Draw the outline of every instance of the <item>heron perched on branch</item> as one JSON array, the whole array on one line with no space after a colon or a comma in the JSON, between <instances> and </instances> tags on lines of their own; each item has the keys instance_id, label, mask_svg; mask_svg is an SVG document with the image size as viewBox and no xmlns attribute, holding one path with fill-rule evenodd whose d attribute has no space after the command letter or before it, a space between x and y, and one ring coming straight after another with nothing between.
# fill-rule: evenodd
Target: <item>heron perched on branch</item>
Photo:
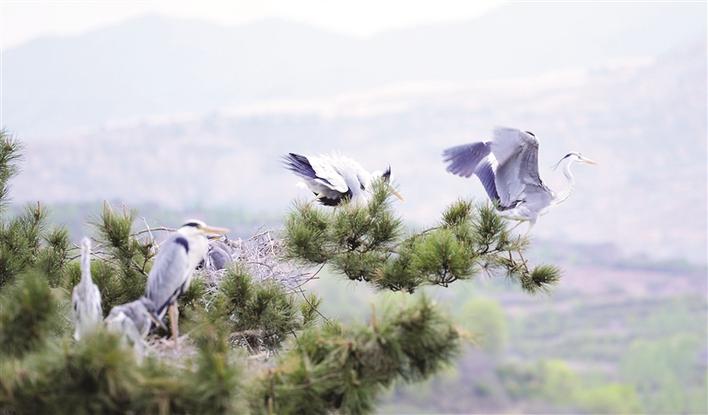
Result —
<instances>
[{"instance_id":1,"label":"heron perched on branch","mask_svg":"<svg viewBox=\"0 0 708 415\"><path fill-rule=\"evenodd\" d=\"M285 167L304 180L305 185L313 192L320 203L327 206L336 206L347 200L353 203L369 202L371 196L373 180L380 178L385 182L390 183L391 170L390 166L384 171L369 172L353 159L339 155L323 156L305 156L293 153L289 153L283 160ZM402 196L393 188L392 194L402 200Z\"/></svg>"},{"instance_id":2,"label":"heron perched on branch","mask_svg":"<svg viewBox=\"0 0 708 415\"><path fill-rule=\"evenodd\" d=\"M100 292L96 284L92 281L90 265L91 261L90 257L91 253L91 242L89 238L84 237L81 242L81 280L74 288L72 294L72 299L73 321L75 327L74 336L75 340L80 340L85 334L94 329L101 323L103 317L102 312Z\"/></svg>"},{"instance_id":3,"label":"heron perched on branch","mask_svg":"<svg viewBox=\"0 0 708 415\"><path fill-rule=\"evenodd\" d=\"M148 276L146 292L146 297L154 303L156 316L161 320L169 309L170 322L172 336L176 340L178 336L178 318L177 299L188 289L194 270L205 258L209 245L207 235L224 235L228 230L223 228L211 227L198 220L189 220L183 225L171 236L161 244L153 266Z\"/></svg>"},{"instance_id":4,"label":"heron perched on branch","mask_svg":"<svg viewBox=\"0 0 708 415\"><path fill-rule=\"evenodd\" d=\"M538 169L538 156L539 142L533 133L510 128L495 128L492 140L457 146L445 150L443 154L444 160L448 165L447 171L463 177L469 177L474 174L479 178L490 199L494 202L501 215L510 219L529 222L529 230L533 227L539 216L546 213L549 208L566 200L574 189L574 178L569 167L575 162L597 164L576 152L567 153L556 165L564 164L563 173L568 182L568 188L557 194L545 185L540 177Z\"/></svg>"},{"instance_id":5,"label":"heron perched on branch","mask_svg":"<svg viewBox=\"0 0 708 415\"><path fill-rule=\"evenodd\" d=\"M144 296L135 301L113 307L105 321L106 326L109 331L120 334L131 343L139 355L143 355L144 341L153 323L164 328L164 324L159 320L155 313L156 309L154 303L148 298Z\"/></svg>"}]
</instances>

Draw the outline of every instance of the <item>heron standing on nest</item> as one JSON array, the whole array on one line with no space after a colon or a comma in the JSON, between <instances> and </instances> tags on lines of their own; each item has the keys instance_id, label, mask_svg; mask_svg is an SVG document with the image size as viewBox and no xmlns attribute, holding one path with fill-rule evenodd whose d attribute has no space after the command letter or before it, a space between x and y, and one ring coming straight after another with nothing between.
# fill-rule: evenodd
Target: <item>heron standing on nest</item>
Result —
<instances>
[{"instance_id":1,"label":"heron standing on nest","mask_svg":"<svg viewBox=\"0 0 708 415\"><path fill-rule=\"evenodd\" d=\"M148 278L146 292L146 297L154 304L157 317L162 320L165 314L169 311L171 333L174 340L178 339L178 315L177 300L180 295L187 291L195 268L205 259L209 245L207 235L224 235L228 230L223 228L211 227L198 220L189 220L165 241L161 245Z\"/></svg>"},{"instance_id":2,"label":"heron standing on nest","mask_svg":"<svg viewBox=\"0 0 708 415\"><path fill-rule=\"evenodd\" d=\"M90 265L91 261L90 257L91 253L91 242L89 238L84 237L81 242L81 280L74 288L72 294L72 300L73 322L75 327L74 338L78 341L89 332L95 329L102 321L102 317L101 297L99 289L92 281Z\"/></svg>"},{"instance_id":3,"label":"heron standing on nest","mask_svg":"<svg viewBox=\"0 0 708 415\"><path fill-rule=\"evenodd\" d=\"M558 195L544 184L540 177L538 167L538 156L539 142L532 132L500 127L495 129L492 140L457 146L445 150L443 154L444 160L448 164L447 171L463 177L469 177L474 174L479 178L488 195L502 216L519 222L528 221L530 231L540 215L544 214L552 207L566 200L574 189L574 177L570 169L573 162L597 164L576 152L568 153L556 164L555 168L564 163L563 173L568 183L568 188Z\"/></svg>"}]
</instances>

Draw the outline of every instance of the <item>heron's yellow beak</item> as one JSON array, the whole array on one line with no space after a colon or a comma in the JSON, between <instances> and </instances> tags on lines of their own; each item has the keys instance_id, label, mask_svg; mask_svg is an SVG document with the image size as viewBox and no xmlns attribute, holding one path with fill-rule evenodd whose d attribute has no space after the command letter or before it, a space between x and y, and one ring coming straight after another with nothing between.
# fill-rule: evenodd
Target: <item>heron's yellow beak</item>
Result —
<instances>
[{"instance_id":1,"label":"heron's yellow beak","mask_svg":"<svg viewBox=\"0 0 708 415\"><path fill-rule=\"evenodd\" d=\"M209 235L223 235L230 231L226 228L215 227L209 226L205 226L202 230L203 233Z\"/></svg>"},{"instance_id":2,"label":"heron's yellow beak","mask_svg":"<svg viewBox=\"0 0 708 415\"><path fill-rule=\"evenodd\" d=\"M599 164L595 161L590 159L584 158L583 157L582 161L588 164L595 165Z\"/></svg>"},{"instance_id":3,"label":"heron's yellow beak","mask_svg":"<svg viewBox=\"0 0 708 415\"><path fill-rule=\"evenodd\" d=\"M392 188L391 189L391 193L397 198L402 201L406 201L405 200L401 194L396 190Z\"/></svg>"}]
</instances>

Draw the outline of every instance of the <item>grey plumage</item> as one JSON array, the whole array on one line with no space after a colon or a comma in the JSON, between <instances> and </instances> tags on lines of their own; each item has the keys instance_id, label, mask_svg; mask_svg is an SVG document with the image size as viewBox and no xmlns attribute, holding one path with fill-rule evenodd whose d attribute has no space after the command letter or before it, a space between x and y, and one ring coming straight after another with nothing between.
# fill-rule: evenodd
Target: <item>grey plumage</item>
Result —
<instances>
[{"instance_id":1,"label":"grey plumage","mask_svg":"<svg viewBox=\"0 0 708 415\"><path fill-rule=\"evenodd\" d=\"M353 159L338 155L305 156L294 153L290 153L283 157L284 166L303 180L308 189L314 193L320 203L329 206L336 206L346 201L350 201L354 203L366 202L371 198L372 182L376 179L382 179L386 182L390 182L391 170L390 166L384 171L369 172ZM393 188L392 193L397 197L402 198Z\"/></svg>"},{"instance_id":2,"label":"grey plumage","mask_svg":"<svg viewBox=\"0 0 708 415\"><path fill-rule=\"evenodd\" d=\"M155 315L155 306L151 300L145 297L142 297L135 301L113 307L105 321L106 326L109 331L122 335L141 355L144 348L144 340L157 317Z\"/></svg>"},{"instance_id":3,"label":"grey plumage","mask_svg":"<svg viewBox=\"0 0 708 415\"><path fill-rule=\"evenodd\" d=\"M146 297L150 299L155 305L156 313L159 318L163 318L167 308L170 304L174 303L178 296L182 294L188 287L188 281L187 274L190 274L188 252L190 247L186 239L181 235L177 233L172 235L160 245L160 249L154 263L149 275L147 284Z\"/></svg>"},{"instance_id":4,"label":"grey plumage","mask_svg":"<svg viewBox=\"0 0 708 415\"><path fill-rule=\"evenodd\" d=\"M72 292L72 319L75 328L74 333L74 339L79 340L99 325L102 320L101 296L98 287L92 282L90 265L91 243L89 239L85 237L81 242L81 280L74 288Z\"/></svg>"},{"instance_id":5,"label":"grey plumage","mask_svg":"<svg viewBox=\"0 0 708 415\"><path fill-rule=\"evenodd\" d=\"M231 250L228 245L221 241L217 240L209 241L208 262L207 267L214 270L221 270L227 268L233 261L233 260L230 254Z\"/></svg>"},{"instance_id":6,"label":"grey plumage","mask_svg":"<svg viewBox=\"0 0 708 415\"><path fill-rule=\"evenodd\" d=\"M155 312L160 322L169 309L172 337L176 340L178 336L178 315L177 300L189 287L194 270L205 259L208 249L208 243L207 234L223 235L228 230L221 228L210 227L201 221L191 220L182 225L177 231L161 244L157 255L148 277L146 289L146 297L155 305Z\"/></svg>"},{"instance_id":7,"label":"grey plumage","mask_svg":"<svg viewBox=\"0 0 708 415\"><path fill-rule=\"evenodd\" d=\"M444 161L448 163L447 171L462 177L469 177L473 175L478 165L484 158L490 154L491 150L491 146L489 142L476 142L478 143L466 144L457 146L447 149L443 153Z\"/></svg>"},{"instance_id":8,"label":"grey plumage","mask_svg":"<svg viewBox=\"0 0 708 415\"><path fill-rule=\"evenodd\" d=\"M448 164L447 171L463 177L469 177L474 174L481 180L487 194L504 216L513 219L535 223L539 215L543 214L552 205L564 200L568 197L560 198L541 181L538 169L538 156L539 142L533 133L510 128L495 128L492 140L453 147L443 152L444 161ZM592 160L587 159L578 153L571 153L573 157L565 157L568 161L564 173L570 184L568 195L572 189L573 177L569 169L570 162L577 161L594 164Z\"/></svg>"}]
</instances>

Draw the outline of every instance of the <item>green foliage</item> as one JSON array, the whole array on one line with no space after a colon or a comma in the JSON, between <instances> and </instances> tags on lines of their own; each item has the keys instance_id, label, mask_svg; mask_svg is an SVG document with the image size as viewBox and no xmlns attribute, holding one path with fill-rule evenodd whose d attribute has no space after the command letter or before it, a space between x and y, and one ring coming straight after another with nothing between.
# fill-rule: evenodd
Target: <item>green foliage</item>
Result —
<instances>
[{"instance_id":1,"label":"green foliage","mask_svg":"<svg viewBox=\"0 0 708 415\"><path fill-rule=\"evenodd\" d=\"M45 209L38 204L27 205L23 214L9 221L1 220L0 225L0 289L20 273L33 267L37 267L46 272L52 286L58 286L62 281L68 248L68 241L66 231L60 228L46 233L46 221L47 213Z\"/></svg>"},{"instance_id":2,"label":"green foliage","mask_svg":"<svg viewBox=\"0 0 708 415\"><path fill-rule=\"evenodd\" d=\"M137 372L137 365L131 353L121 348L119 338L102 332L98 332L75 346L64 345L52 347L30 357L20 364L15 365L13 376L3 381L0 404L6 405L19 413L124 413L130 405L130 397L135 393L139 376Z\"/></svg>"},{"instance_id":3,"label":"green foliage","mask_svg":"<svg viewBox=\"0 0 708 415\"><path fill-rule=\"evenodd\" d=\"M0 368L3 375L0 379L0 408L6 408L17 413L54 413L58 414L127 413L149 414L156 413L230 414L242 413L240 399L242 373L224 337L219 335L201 337L198 342L198 350L195 358L182 368L151 360L142 365L138 364L131 350L125 349L119 338L112 334L100 330L76 345L53 346L32 355L23 361L3 362Z\"/></svg>"},{"instance_id":4,"label":"green foliage","mask_svg":"<svg viewBox=\"0 0 708 415\"><path fill-rule=\"evenodd\" d=\"M582 379L563 362L550 360L540 362L534 365L520 366L508 365L500 369L501 378L514 399L532 397L537 400L559 407L565 408L569 412L620 414L628 414L642 412L642 406L635 390L631 385L615 383L596 384Z\"/></svg>"},{"instance_id":5,"label":"green foliage","mask_svg":"<svg viewBox=\"0 0 708 415\"><path fill-rule=\"evenodd\" d=\"M327 250L328 237L327 233L328 227L328 216L322 211L310 204L298 204L295 211L289 215L286 221L286 226L288 237L288 243L286 247L291 258L302 258L303 260L315 263L324 263L331 255Z\"/></svg>"},{"instance_id":6,"label":"green foliage","mask_svg":"<svg viewBox=\"0 0 708 415\"><path fill-rule=\"evenodd\" d=\"M297 205L286 221L285 242L288 257L312 264L330 264L339 272L354 280L367 281L381 289L412 292L422 285L435 285L446 286L455 281L473 278L482 270L489 274L500 273L518 281L523 289L531 293L543 291L558 281L561 271L555 267L543 265L530 270L523 256L527 241L522 237L511 238L505 222L490 205L475 206L467 201L454 202L443 214L440 225L402 239L401 221L393 215L390 203L390 188L380 183L375 185L373 198L367 206L345 204L334 209L325 209L309 204Z\"/></svg>"},{"instance_id":7,"label":"green foliage","mask_svg":"<svg viewBox=\"0 0 708 415\"><path fill-rule=\"evenodd\" d=\"M51 287L58 287L62 285L66 277L70 242L67 230L63 228L59 228L51 231L45 236L46 247L37 254L36 268L45 274Z\"/></svg>"},{"instance_id":8,"label":"green foliage","mask_svg":"<svg viewBox=\"0 0 708 415\"><path fill-rule=\"evenodd\" d=\"M64 275L64 270L68 248L68 240L66 231L62 229L56 229L47 233L46 225L47 211L37 203L26 206L22 214L9 220L3 216L0 220L0 291L6 285L12 282L15 277L33 267L37 267L45 273L52 287L60 286ZM21 146L5 132L0 129L0 213L4 215L8 197L9 181L18 170L17 163L21 157L20 154Z\"/></svg>"},{"instance_id":9,"label":"green foliage","mask_svg":"<svg viewBox=\"0 0 708 415\"><path fill-rule=\"evenodd\" d=\"M316 321L317 307L320 301L313 295L303 303L298 304L293 294L287 293L281 285L270 281L255 283L243 267L236 266L229 269L224 276L209 313L227 323L228 330L235 341L246 345L252 350L275 350L291 335Z\"/></svg>"},{"instance_id":10,"label":"green foliage","mask_svg":"<svg viewBox=\"0 0 708 415\"><path fill-rule=\"evenodd\" d=\"M493 300L480 298L476 298L468 301L463 307L461 314L461 319L465 328L471 332L476 344L479 344L482 349L488 353L497 355L504 351L508 337L508 331L506 318L503 310L499 303Z\"/></svg>"},{"instance_id":11,"label":"green foliage","mask_svg":"<svg viewBox=\"0 0 708 415\"><path fill-rule=\"evenodd\" d=\"M195 334L198 351L195 361L194 375L187 378L186 393L189 406L188 413L218 414L241 413L244 405L240 400L242 396L244 375L241 366L237 364L237 357L231 349L229 343L227 325L222 319L204 319Z\"/></svg>"},{"instance_id":12,"label":"green foliage","mask_svg":"<svg viewBox=\"0 0 708 415\"><path fill-rule=\"evenodd\" d=\"M60 326L59 317L59 305L46 280L39 272L28 272L18 277L12 285L3 290L0 299L0 349L5 355L18 357L38 348L52 332L56 332Z\"/></svg>"},{"instance_id":13,"label":"green foliage","mask_svg":"<svg viewBox=\"0 0 708 415\"><path fill-rule=\"evenodd\" d=\"M99 266L92 265L92 273L95 268L98 275L94 276L95 281L102 293L104 313L108 313L114 305L130 302L140 297L144 292L150 267L155 254L153 243L149 240L145 241L136 238L133 234L133 225L136 213L128 210L116 212L107 204L105 204L99 221L93 224L97 232L97 243L94 249L94 255L102 259Z\"/></svg>"},{"instance_id":14,"label":"green foliage","mask_svg":"<svg viewBox=\"0 0 708 415\"><path fill-rule=\"evenodd\" d=\"M667 337L655 341L641 340L633 342L623 357L620 367L624 378L635 385L647 409L654 413L705 413L707 404L705 397L707 387L705 365L701 368L696 362L705 358L705 337L684 334Z\"/></svg>"},{"instance_id":15,"label":"green foliage","mask_svg":"<svg viewBox=\"0 0 708 415\"><path fill-rule=\"evenodd\" d=\"M345 414L371 413L376 398L381 391L397 379L409 382L425 379L451 361L458 351L459 335L446 317L423 296L419 301L395 313L389 314L378 320L374 317L368 326L345 328L337 324L327 324L323 327L306 330L296 340L294 349L282 357L278 366L272 370L261 380L260 391L251 402L255 413L297 413L322 414L334 411Z\"/></svg>"},{"instance_id":16,"label":"green foliage","mask_svg":"<svg viewBox=\"0 0 708 415\"><path fill-rule=\"evenodd\" d=\"M0 212L2 212L7 204L9 189L9 180L18 172L17 163L21 157L21 145L7 134L5 130L0 130Z\"/></svg>"}]
</instances>

